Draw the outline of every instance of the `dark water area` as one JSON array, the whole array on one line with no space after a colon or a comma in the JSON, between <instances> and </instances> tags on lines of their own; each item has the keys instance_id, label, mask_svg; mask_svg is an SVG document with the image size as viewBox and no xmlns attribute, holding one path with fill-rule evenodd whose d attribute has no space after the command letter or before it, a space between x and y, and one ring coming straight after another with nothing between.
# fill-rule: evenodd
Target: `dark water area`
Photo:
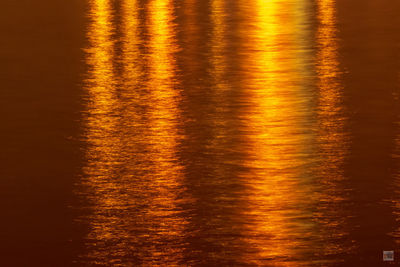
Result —
<instances>
[{"instance_id":1,"label":"dark water area","mask_svg":"<svg viewBox=\"0 0 400 267\"><path fill-rule=\"evenodd\" d=\"M340 0L256 0L252 1L205 0L129 0L13 1L5 0L0 3L0 75L1 86L0 109L0 161L0 257L1 266L381 266L392 265L382 261L382 250L394 250L394 264L398 264L400 255L400 19L400 2L385 0L350 1Z\"/></svg>"},{"instance_id":2,"label":"dark water area","mask_svg":"<svg viewBox=\"0 0 400 267\"><path fill-rule=\"evenodd\" d=\"M81 164L81 143L77 141L79 137L81 112L83 105L82 100L81 77L85 67L82 48L85 44L85 4L81 1L6 1L0 3L0 70L1 89L0 106L1 122L0 131L1 147L0 160L0 204L1 209L0 252L2 266L69 266L75 254L80 251L79 246L71 243L80 232L73 227L73 217L70 207L74 200L73 190Z\"/></svg>"}]
</instances>

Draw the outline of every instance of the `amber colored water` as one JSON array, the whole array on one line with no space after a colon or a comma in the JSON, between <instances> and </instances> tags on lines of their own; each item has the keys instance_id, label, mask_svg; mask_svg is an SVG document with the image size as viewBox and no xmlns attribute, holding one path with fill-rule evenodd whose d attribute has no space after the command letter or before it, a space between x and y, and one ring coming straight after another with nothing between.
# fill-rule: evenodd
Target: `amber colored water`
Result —
<instances>
[{"instance_id":1,"label":"amber colored water","mask_svg":"<svg viewBox=\"0 0 400 267\"><path fill-rule=\"evenodd\" d=\"M0 76L1 86L0 109L0 208L0 266L372 266L389 265L382 261L382 250L395 250L395 265L400 259L400 36L400 2L389 0L92 0L5 1L0 2Z\"/></svg>"}]
</instances>

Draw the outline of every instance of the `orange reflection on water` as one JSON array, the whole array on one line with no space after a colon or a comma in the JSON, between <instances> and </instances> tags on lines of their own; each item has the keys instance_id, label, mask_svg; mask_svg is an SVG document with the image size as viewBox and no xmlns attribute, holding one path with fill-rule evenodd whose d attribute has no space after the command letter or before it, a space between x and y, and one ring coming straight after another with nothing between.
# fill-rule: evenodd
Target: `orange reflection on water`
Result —
<instances>
[{"instance_id":1,"label":"orange reflection on water","mask_svg":"<svg viewBox=\"0 0 400 267\"><path fill-rule=\"evenodd\" d=\"M321 252L322 256L326 257L331 254L348 252L351 248L351 243L346 247L340 244L339 240L344 238L348 233L345 228L346 216L343 210L343 202L346 198L347 193L341 184L344 179L344 162L348 152L348 137L345 133L346 117L343 108L343 96L342 73L340 69L338 58L338 49L336 13L335 0L319 0L317 3L317 16L318 20L317 39L317 49L316 68L317 72L318 98L318 138L319 154L321 162L319 170L320 181L322 188L319 200L321 204L315 214L317 220L322 226L322 235L326 236L330 236L330 240L325 242L324 248Z\"/></svg>"},{"instance_id":2,"label":"orange reflection on water","mask_svg":"<svg viewBox=\"0 0 400 267\"><path fill-rule=\"evenodd\" d=\"M90 68L86 84L88 99L85 137L88 143L87 156L88 163L85 169L84 190L85 197L91 211L88 220L91 227L87 240L89 264L125 265L134 262L150 266L167 264L173 266L177 265L182 256L185 220L181 218L178 198L182 197L184 190L181 184L181 168L176 159L176 150L178 135L179 112L177 106L179 99L179 93L174 76L174 54L177 49L174 39L175 34L171 1L161 0L152 0L145 7L146 18L140 19L139 1L123 0L117 12L111 12L111 1L93 0L90 4L90 25L88 35L90 47L87 51L87 62ZM121 16L121 29L113 25L117 15ZM112 40L117 39L111 34L120 34L120 47ZM146 55L141 54L142 49L146 49ZM143 32L147 33L149 38L145 39ZM118 47L123 53L118 54ZM145 246L146 250L137 249Z\"/></svg>"},{"instance_id":3,"label":"orange reflection on water","mask_svg":"<svg viewBox=\"0 0 400 267\"><path fill-rule=\"evenodd\" d=\"M182 51L185 60L188 64L184 68L188 75L193 75L194 78L197 72L198 74L200 62L197 62L198 55L195 53L198 53L197 49L200 47L201 39L202 37L200 33L200 25L198 21L198 16L196 12L196 8L199 0L186 0L182 2L183 8L183 20L180 26L182 30L183 39L183 43L181 46L185 48ZM186 90L192 90L192 88L186 88Z\"/></svg>"},{"instance_id":4,"label":"orange reflection on water","mask_svg":"<svg viewBox=\"0 0 400 267\"><path fill-rule=\"evenodd\" d=\"M89 188L90 192L87 196L88 200L94 204L91 208L93 216L90 221L92 229L88 237L88 247L92 248L97 246L100 242L104 244L113 240L115 232L112 226L116 217L111 217L104 216L103 210L110 210L115 204L115 189L119 187L113 180L120 156L119 152L122 147L117 134L116 129L118 125L117 109L118 105L118 101L115 90L115 76L113 70L114 50L114 44L112 40L112 36L113 30L110 4L108 0L94 0L90 2L90 15L91 23L89 28L88 37L91 46L87 49L87 63L90 69L90 73L86 80L88 100L86 119L87 124L85 134L89 147L87 151L88 164L85 169L85 173L91 178L83 182ZM107 262L108 258L103 255L106 251L102 250L100 245L100 250L90 249L89 257L98 263Z\"/></svg>"},{"instance_id":5,"label":"orange reflection on water","mask_svg":"<svg viewBox=\"0 0 400 267\"><path fill-rule=\"evenodd\" d=\"M133 262L144 265L179 265L185 262L238 262L259 265L271 263L297 266L304 263L324 264L325 257L342 250L336 241L347 234L340 226L340 205L344 198L343 189L338 185L343 179L343 169L347 140L343 133L346 120L342 109L341 74L337 56L337 45L333 2L328 0L318 1L317 47L314 51L309 28L311 7L308 1L258 0L254 2L240 1L233 4L226 0L215 0L204 6L197 0L188 0L183 3L182 17L175 18L174 12L181 12L173 0L152 0L147 2L126 0L110 8L112 1L92 0L91 5L89 35L90 47L87 51L87 61L90 68L86 83L88 92L85 136L88 142L85 187L84 193L89 202L91 231L87 239L90 263L125 265ZM324 249L314 249L325 244Z\"/></svg>"},{"instance_id":6,"label":"orange reflection on water","mask_svg":"<svg viewBox=\"0 0 400 267\"><path fill-rule=\"evenodd\" d=\"M184 192L181 184L182 180L182 168L177 160L176 149L179 137L178 128L180 120L178 105L180 98L179 87L174 77L175 65L174 55L178 50L175 37L175 26L173 22L172 1L166 0L152 0L148 8L149 13L148 30L150 34L150 39L148 44L149 54L149 79L146 85L150 97L149 101L153 107L149 113L150 136L151 152L153 165L151 169L154 173L152 177L152 185L157 191L157 197L147 199L152 207L149 211L149 219L161 223L154 228L154 233L147 238L153 239L155 244L159 243L157 235L164 235L164 240L171 243L165 243L153 251L153 258L160 258L159 264L177 265L182 256L182 247L184 243L184 232L186 221L179 214L178 197L182 197Z\"/></svg>"},{"instance_id":7,"label":"orange reflection on water","mask_svg":"<svg viewBox=\"0 0 400 267\"><path fill-rule=\"evenodd\" d=\"M109 81L113 81L114 77L112 66L113 66L113 43L111 39L112 29L109 4L107 0L91 1L91 17L92 23L89 29L89 40L92 45L87 50L87 61L91 74L87 79L87 83L89 83L91 88L88 92L90 101L89 104L89 110L101 110L105 114L111 113L115 105L116 98L114 92L114 84ZM110 131L116 122L113 119L106 116L102 116L98 113L89 113L88 122L92 128L101 130ZM89 133L94 135L99 133L97 130ZM93 144L96 145L100 145L103 143L101 142Z\"/></svg>"},{"instance_id":8,"label":"orange reflection on water","mask_svg":"<svg viewBox=\"0 0 400 267\"><path fill-rule=\"evenodd\" d=\"M226 12L224 8L225 2L224 0L216 0L211 2L211 11L212 31L211 50L212 52L213 70L215 81L220 81L221 75L224 71L226 65L223 54L226 44L226 39L225 39L227 23L225 22Z\"/></svg>"},{"instance_id":9,"label":"orange reflection on water","mask_svg":"<svg viewBox=\"0 0 400 267\"><path fill-rule=\"evenodd\" d=\"M307 172L307 168L312 166L311 156L313 148L310 144L314 134L308 128L312 126L311 93L306 90L308 62L310 61L304 48L299 44L298 39L307 39L307 32L301 28L306 22L307 6L302 2L274 0L270 1L258 0L251 9L252 14L245 14L249 18L254 18L254 29L249 33L248 48L248 61L244 66L248 67L248 76L244 81L251 99L246 117L250 155L246 163L250 170L243 178L249 185L248 197L249 207L245 216L253 219L247 233L249 246L257 250L257 255L249 255L249 260L252 264L263 265L270 261L276 264L297 266L305 257L310 245L306 241L313 233L315 225L312 220L312 210L315 200L311 174ZM295 263L294 259L300 261Z\"/></svg>"},{"instance_id":10,"label":"orange reflection on water","mask_svg":"<svg viewBox=\"0 0 400 267\"><path fill-rule=\"evenodd\" d=\"M213 107L218 112L227 116L227 104L229 91L233 89L228 82L227 71L229 62L227 56L227 32L227 11L225 8L226 4L226 0L214 0L211 4L211 13L212 29L210 61L211 65L211 70L210 70L213 87L209 89L213 90L210 101L214 103ZM223 126L228 123L229 119L225 117L215 121L217 130L223 130L215 135L217 137L223 137L216 140L222 142L227 137L228 133L226 132L221 132L227 129Z\"/></svg>"}]
</instances>

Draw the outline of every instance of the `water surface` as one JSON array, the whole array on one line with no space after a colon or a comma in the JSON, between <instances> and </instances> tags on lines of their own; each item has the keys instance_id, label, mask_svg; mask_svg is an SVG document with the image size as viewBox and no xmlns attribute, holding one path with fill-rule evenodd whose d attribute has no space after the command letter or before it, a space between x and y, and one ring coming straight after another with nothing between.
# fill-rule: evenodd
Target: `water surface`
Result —
<instances>
[{"instance_id":1,"label":"water surface","mask_svg":"<svg viewBox=\"0 0 400 267\"><path fill-rule=\"evenodd\" d=\"M2 199L4 215L1 247L10 263L29 262L39 265L174 266L359 266L382 264L382 250L394 250L398 254L400 228L399 181L400 133L399 84L400 4L387 0L352 1L336 0L258 0L250 1L206 0L88 0L79 2L30 5L33 11L27 16L21 16L21 5L5 1L5 23L17 18L17 25L1 26L6 32L7 40L1 42L1 58L6 63L1 74L4 87L2 138Z\"/></svg>"}]
</instances>

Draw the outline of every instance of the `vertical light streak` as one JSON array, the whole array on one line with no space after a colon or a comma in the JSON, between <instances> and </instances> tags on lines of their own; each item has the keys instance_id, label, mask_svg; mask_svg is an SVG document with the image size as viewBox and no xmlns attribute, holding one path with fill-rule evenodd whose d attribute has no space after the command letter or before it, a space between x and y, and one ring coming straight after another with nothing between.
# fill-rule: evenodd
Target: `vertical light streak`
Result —
<instances>
[{"instance_id":1,"label":"vertical light streak","mask_svg":"<svg viewBox=\"0 0 400 267\"><path fill-rule=\"evenodd\" d=\"M86 84L88 99L87 98L86 126L85 137L88 144L86 155L88 163L84 170L87 177L83 182L87 200L90 204L91 213L89 220L91 231L88 237L88 258L94 263L108 262L104 248L104 244L112 242L114 229L115 217L105 215L105 211L113 210L115 204L115 188L119 186L114 181L120 159L121 144L116 129L118 125L118 112L119 102L115 92L116 78L113 68L114 52L114 42L112 36L115 29L112 23L112 17L110 4L109 0L91 0L90 5L90 24L88 32L89 47L86 51L86 57L89 68Z\"/></svg>"},{"instance_id":2,"label":"vertical light streak","mask_svg":"<svg viewBox=\"0 0 400 267\"><path fill-rule=\"evenodd\" d=\"M152 253L152 259L149 264L159 264L178 265L182 257L182 246L184 242L184 230L186 222L179 214L179 200L179 196L183 197L184 189L182 185L182 168L177 159L177 147L180 136L178 130L180 119L178 104L180 99L179 86L175 77L176 65L174 54L178 51L173 13L173 2L168 0L152 0L148 7L149 16L148 24L149 40L148 45L149 61L148 82L146 86L149 94L152 107L149 112L149 147L151 155L152 169L152 185L156 194L153 199L149 199L151 208L148 212L148 219L158 222L152 230L154 235L148 237L154 242L155 247Z\"/></svg>"},{"instance_id":3,"label":"vertical light streak","mask_svg":"<svg viewBox=\"0 0 400 267\"><path fill-rule=\"evenodd\" d=\"M183 233L185 222L180 215L179 203L182 199L184 189L181 184L181 168L177 159L176 150L178 139L179 112L178 107L179 93L175 75L175 63L174 54L177 50L172 10L172 1L160 0L152 0L145 7L145 23L141 23L139 16L139 2L135 0L123 0L116 11L121 18L120 32L113 24L116 18L111 2L106 0L93 0L90 4L90 16L91 22L88 33L90 47L87 51L87 62L90 67L86 84L88 95L87 122L85 136L89 145L86 153L88 163L85 169L85 196L91 211L88 219L91 229L88 238L88 258L91 264L101 264L121 266L131 263L139 263L146 266L166 265L177 266L182 257ZM148 38L141 35L144 31L148 33ZM116 51L119 47L122 53L118 56ZM140 49L145 49L147 53L142 53Z\"/></svg>"},{"instance_id":4,"label":"vertical light streak","mask_svg":"<svg viewBox=\"0 0 400 267\"><path fill-rule=\"evenodd\" d=\"M319 201L321 204L315 214L316 219L322 225L322 239L326 239L324 249L320 251L323 257L338 253L343 253L351 249L351 244L342 247L338 245L340 240L348 234L345 229L346 216L343 210L343 203L347 193L342 183L344 179L344 163L348 149L348 138L345 131L346 119L343 108L343 86L341 82L341 72L338 57L338 42L337 37L335 0L319 0L317 3L317 9L318 27L316 36L317 42L317 50L316 67L318 80L317 83L319 91L318 100L318 120L319 124L318 131L319 156L321 161L319 171L320 182L322 186Z\"/></svg>"},{"instance_id":5,"label":"vertical light streak","mask_svg":"<svg viewBox=\"0 0 400 267\"><path fill-rule=\"evenodd\" d=\"M303 29L305 14L296 14L305 12L303 1L297 5L292 1L271 0L267 1L257 0L252 8L253 14L245 14L250 18L254 18L250 25L252 30L248 32L249 39L245 48L248 52L247 75L244 86L248 87L250 99L246 119L249 142L249 156L246 164L250 171L243 174L245 180L249 185L248 200L249 206L245 216L253 219L248 230L248 239L249 247L257 250L257 255L249 255L249 262L262 265L272 260L275 264L295 265L292 259L302 257L306 252L304 241L313 234L314 228L311 209L315 200L313 195L312 176L307 170L307 165L311 164L312 147L308 145L314 137L308 129L311 125L312 110L311 101L312 94L305 89L307 85L307 72L309 68L307 54L296 38L306 39L306 33Z\"/></svg>"}]
</instances>

